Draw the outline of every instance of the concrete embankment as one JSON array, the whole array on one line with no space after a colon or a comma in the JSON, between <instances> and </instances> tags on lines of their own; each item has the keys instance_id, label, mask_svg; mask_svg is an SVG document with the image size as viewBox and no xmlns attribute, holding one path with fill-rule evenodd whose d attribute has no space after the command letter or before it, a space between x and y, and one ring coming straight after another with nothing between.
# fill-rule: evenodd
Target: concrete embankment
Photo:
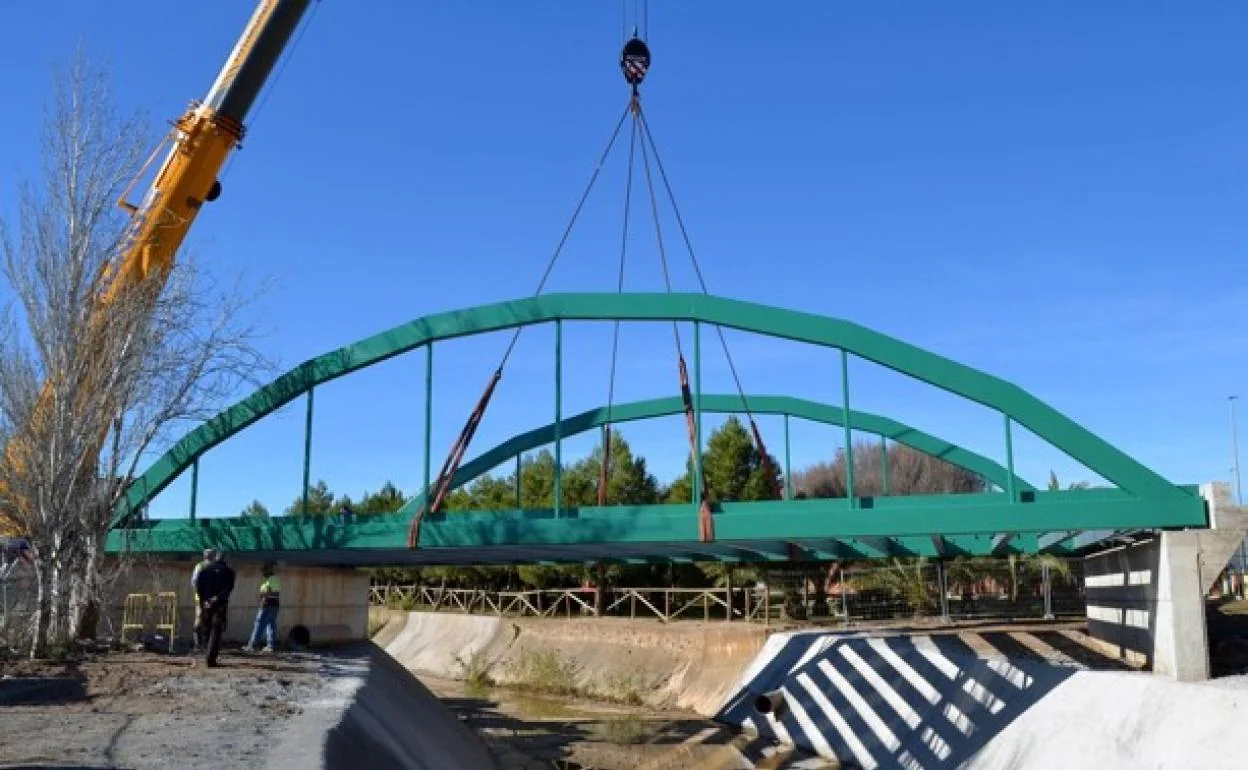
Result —
<instances>
[{"instance_id":1,"label":"concrete embankment","mask_svg":"<svg viewBox=\"0 0 1248 770\"><path fill-rule=\"evenodd\" d=\"M443 770L447 768L495 769L498 765L481 739L455 717L424 685L386 654L371 645L358 657L328 662L321 672L331 684L318 700L303 705L303 712L288 722L279 741L270 752L265 770L347 770L364 767L374 770Z\"/></svg>"},{"instance_id":2,"label":"concrete embankment","mask_svg":"<svg viewBox=\"0 0 1248 770\"><path fill-rule=\"evenodd\" d=\"M929 633L768 632L753 626L694 622L665 625L605 619L507 619L447 614L394 612L374 641L410 671L455 678L482 671L499 684L524 683L533 659L558 660L581 692L619 699L625 687L650 706L686 708L852 767L997 768L1240 768L1248 749L1248 677L1201 684L1178 683L1147 673L1126 670L1077 627L1052 626L933 630ZM776 695L780 707L768 715L758 712L760 695Z\"/></svg>"},{"instance_id":3,"label":"concrete embankment","mask_svg":"<svg viewBox=\"0 0 1248 770\"><path fill-rule=\"evenodd\" d=\"M744 624L685 622L670 625L621 619L518 619L436 613L395 611L373 641L408 670L445 678L462 678L471 671L481 672L500 685L527 684L536 676L556 680L549 682L586 695L644 703L657 708L687 709L706 716L715 714L766 641L765 628Z\"/></svg>"}]
</instances>

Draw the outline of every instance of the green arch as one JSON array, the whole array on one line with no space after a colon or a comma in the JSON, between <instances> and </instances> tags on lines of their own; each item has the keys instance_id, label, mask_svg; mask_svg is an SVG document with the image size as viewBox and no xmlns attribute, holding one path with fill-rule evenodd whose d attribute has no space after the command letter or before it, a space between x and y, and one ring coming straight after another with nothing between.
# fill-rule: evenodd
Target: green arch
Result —
<instances>
[{"instance_id":1,"label":"green arch","mask_svg":"<svg viewBox=\"0 0 1248 770\"><path fill-rule=\"evenodd\" d=\"M156 495L203 453L318 385L434 342L559 320L695 321L842 350L1001 412L1132 496L1191 500L1192 493L1170 482L1014 384L845 320L708 295L680 293L574 293L552 294L426 316L301 363L188 433L132 483L114 518L113 525Z\"/></svg>"},{"instance_id":2,"label":"green arch","mask_svg":"<svg viewBox=\"0 0 1248 770\"><path fill-rule=\"evenodd\" d=\"M873 413L850 410L850 421L854 429L888 438L977 474L1003 490L1007 487L1008 470L993 460L902 423ZM744 413L746 400L753 414L786 415L824 424L842 426L846 423L843 408L799 398L769 395L748 395L745 400L737 394L702 394L700 407L704 413ZM603 426L684 413L684 402L679 396L616 404L609 409L600 407L566 418L560 422L560 434L564 439ZM520 454L551 443L555 440L555 423L514 436L484 452L462 466L454 477L451 489L461 487ZM414 514L424 503L423 491L411 499L399 512L405 514ZM1016 490L1034 490L1033 486L1015 473L1014 482Z\"/></svg>"}]
</instances>

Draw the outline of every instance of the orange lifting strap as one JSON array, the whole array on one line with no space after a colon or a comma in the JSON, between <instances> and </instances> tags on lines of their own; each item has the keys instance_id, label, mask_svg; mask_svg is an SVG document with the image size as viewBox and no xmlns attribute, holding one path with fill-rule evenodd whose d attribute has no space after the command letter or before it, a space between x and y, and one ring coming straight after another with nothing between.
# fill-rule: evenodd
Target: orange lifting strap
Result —
<instances>
[{"instance_id":1,"label":"orange lifting strap","mask_svg":"<svg viewBox=\"0 0 1248 770\"><path fill-rule=\"evenodd\" d=\"M425 513L437 513L443 504L469 445L482 419L494 391L502 375L502 368L495 371L478 403L458 437L439 474L433 493L432 505L427 498L414 517L409 528L408 547L414 549L418 547L421 523Z\"/></svg>"},{"instance_id":2,"label":"orange lifting strap","mask_svg":"<svg viewBox=\"0 0 1248 770\"><path fill-rule=\"evenodd\" d=\"M679 375L681 392L685 410L687 428L691 451L699 452L695 417L692 397L685 360L682 353L678 358ZM710 505L708 500L706 479L704 472L699 479L699 487L701 503L699 510L699 536L702 542L712 542L714 538L714 525Z\"/></svg>"}]
</instances>

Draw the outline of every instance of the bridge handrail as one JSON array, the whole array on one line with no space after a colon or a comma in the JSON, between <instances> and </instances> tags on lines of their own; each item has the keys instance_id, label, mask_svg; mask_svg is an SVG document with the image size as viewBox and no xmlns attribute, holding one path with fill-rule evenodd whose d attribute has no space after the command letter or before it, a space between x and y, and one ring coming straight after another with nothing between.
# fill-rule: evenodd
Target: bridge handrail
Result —
<instances>
[{"instance_id":1,"label":"bridge handrail","mask_svg":"<svg viewBox=\"0 0 1248 770\"><path fill-rule=\"evenodd\" d=\"M998 411L1133 496L1187 500L1188 493L1014 384L848 321L703 294L584 293L545 295L423 317L302 363L189 432L132 484L113 517L113 527L170 483L199 455L316 386L434 342L558 320L696 321L844 351Z\"/></svg>"}]
</instances>

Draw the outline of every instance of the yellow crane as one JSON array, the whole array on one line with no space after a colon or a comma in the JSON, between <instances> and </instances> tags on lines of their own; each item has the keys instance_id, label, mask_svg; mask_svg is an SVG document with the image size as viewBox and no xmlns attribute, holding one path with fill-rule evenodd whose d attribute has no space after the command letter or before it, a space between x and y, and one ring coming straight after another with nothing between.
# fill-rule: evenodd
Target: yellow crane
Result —
<instances>
[{"instance_id":1,"label":"yellow crane","mask_svg":"<svg viewBox=\"0 0 1248 770\"><path fill-rule=\"evenodd\" d=\"M191 102L118 203L131 214L124 249L110 267L97 302L101 308L145 281L153 281L162 288L173 266L178 251L204 203L216 200L222 191L219 176L232 151L239 146L244 134L246 117L312 0L261 0L203 102ZM167 146L164 158L141 200L136 205L127 198L150 166ZM0 509L0 536L22 536L17 523ZM13 437L0 462L13 463L19 454L14 444L21 441L21 435ZM46 385L36 411L50 398Z\"/></svg>"}]
</instances>

